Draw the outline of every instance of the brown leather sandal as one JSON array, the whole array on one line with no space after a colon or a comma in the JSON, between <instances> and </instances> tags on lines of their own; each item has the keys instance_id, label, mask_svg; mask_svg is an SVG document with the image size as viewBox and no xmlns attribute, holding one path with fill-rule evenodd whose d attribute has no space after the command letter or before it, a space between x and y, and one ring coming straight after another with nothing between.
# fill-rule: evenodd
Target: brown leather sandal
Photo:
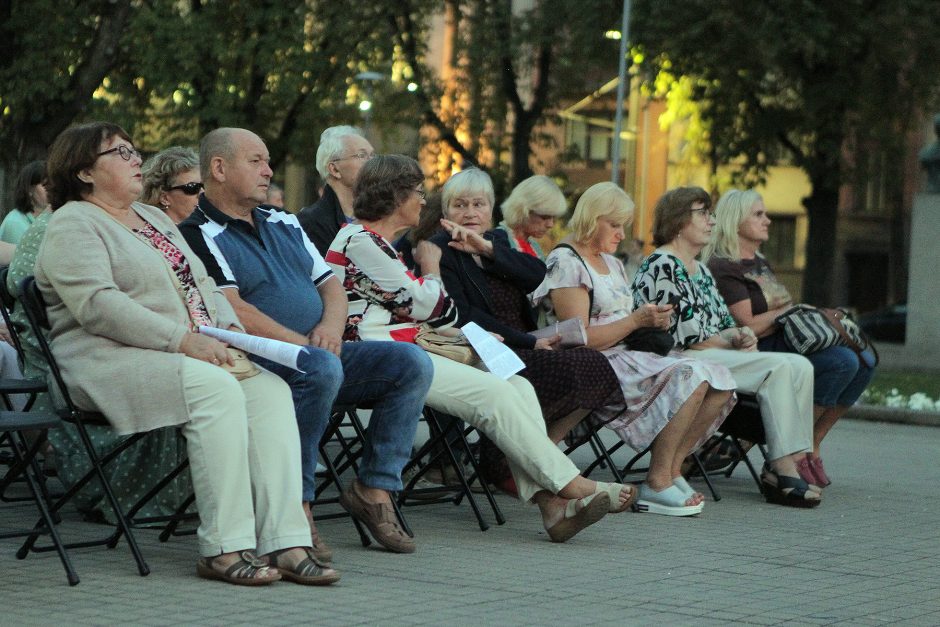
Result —
<instances>
[{"instance_id":1,"label":"brown leather sandal","mask_svg":"<svg viewBox=\"0 0 940 627\"><path fill-rule=\"evenodd\" d=\"M339 580L342 576L336 571L317 559L314 550L308 547L302 547L307 556L293 567L282 566L278 564L278 559L291 549L285 549L273 552L265 556L270 566L277 571L284 580L304 585L329 585Z\"/></svg>"},{"instance_id":2,"label":"brown leather sandal","mask_svg":"<svg viewBox=\"0 0 940 627\"><path fill-rule=\"evenodd\" d=\"M206 579L219 580L236 585L251 586L269 585L281 579L281 575L275 570L260 560L249 550L239 552L239 559L228 566L216 566L215 562L222 556L204 557L197 560L197 575Z\"/></svg>"}]
</instances>

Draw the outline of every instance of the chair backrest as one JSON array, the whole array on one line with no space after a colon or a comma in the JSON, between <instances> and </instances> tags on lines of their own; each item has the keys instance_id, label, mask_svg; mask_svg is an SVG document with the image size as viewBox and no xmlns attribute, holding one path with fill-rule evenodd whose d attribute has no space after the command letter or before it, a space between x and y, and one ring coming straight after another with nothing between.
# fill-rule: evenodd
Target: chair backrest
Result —
<instances>
[{"instance_id":1,"label":"chair backrest","mask_svg":"<svg viewBox=\"0 0 940 627\"><path fill-rule=\"evenodd\" d=\"M72 417L77 419L83 413L72 400L62 377L61 371L52 352L46 336L50 328L45 301L32 275L23 279L20 284L20 301L38 343L40 350L49 368L49 372L54 379L59 393L53 394L53 398L63 401ZM54 392L51 387L49 392Z\"/></svg>"},{"instance_id":2,"label":"chair backrest","mask_svg":"<svg viewBox=\"0 0 940 627\"><path fill-rule=\"evenodd\" d=\"M21 342L16 328L10 316L16 305L16 299L10 292L7 287L7 282L9 267L4 267L0 272L0 313L7 328L17 354L22 369L24 362L24 354Z\"/></svg>"}]
</instances>

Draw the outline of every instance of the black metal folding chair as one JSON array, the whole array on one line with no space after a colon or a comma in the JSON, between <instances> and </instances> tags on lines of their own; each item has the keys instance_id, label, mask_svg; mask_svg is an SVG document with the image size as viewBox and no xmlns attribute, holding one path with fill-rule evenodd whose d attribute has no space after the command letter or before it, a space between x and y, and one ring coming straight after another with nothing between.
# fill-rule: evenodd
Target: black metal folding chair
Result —
<instances>
[{"instance_id":1,"label":"black metal folding chair","mask_svg":"<svg viewBox=\"0 0 940 627\"><path fill-rule=\"evenodd\" d=\"M483 493L494 514L497 524L505 524L505 519L488 485L481 477L478 464L467 438L475 429L457 420L444 420L437 412L426 406L423 413L431 437L415 453L405 468L404 474L411 476L399 496L399 503L403 506L414 506L450 503L458 505L466 498L483 532L489 528L470 486L475 480L482 488ZM417 488L416 484L434 464L448 464L452 466L459 484L453 486L427 487ZM472 467L472 473L469 478L464 472L462 458Z\"/></svg>"},{"instance_id":2,"label":"black metal folding chair","mask_svg":"<svg viewBox=\"0 0 940 627\"><path fill-rule=\"evenodd\" d=\"M123 534L126 538L140 574L144 576L150 573L132 530L133 526L167 524L161 537L164 542L170 535L181 535L195 532L191 530L177 532L177 526L181 520L193 520L197 516L186 511L193 501L191 496L173 515L134 519L134 515L168 484L188 468L188 461L184 461L164 477L125 512L115 496L104 469L124 451L144 438L149 437L149 432L129 435L116 446L103 455L97 454L87 429L90 425L110 426L103 414L80 409L71 397L62 377L61 371L45 337L49 325L44 301L32 277L27 277L21 284L21 303L37 339L40 350L47 364L62 406L57 412L62 420L74 426L89 460L89 471L69 487L64 494L51 504L50 512L54 515L76 494L93 479L99 480L106 501L112 510L117 523L115 531L106 538L67 544L67 548L80 548L96 546L115 547ZM40 552L52 550L49 546L36 546L38 533L28 538L17 554L24 555L30 551Z\"/></svg>"},{"instance_id":3,"label":"black metal folding chair","mask_svg":"<svg viewBox=\"0 0 940 627\"><path fill-rule=\"evenodd\" d=\"M750 447L744 445L745 441L757 446L765 461L769 460L766 448L766 436L756 395L738 393L737 404L718 430L718 437L713 438L697 451L697 471L690 476L701 475L715 494L715 490L709 478L718 475L729 477L740 463L744 463L761 493L763 493L762 485L758 474L747 454ZM708 469L706 465L713 453L727 442L735 452L731 461L721 467Z\"/></svg>"},{"instance_id":4,"label":"black metal folding chair","mask_svg":"<svg viewBox=\"0 0 940 627\"><path fill-rule=\"evenodd\" d=\"M757 445L766 460L766 438L756 397L752 395L739 393L737 404L719 428L717 434L698 450L691 453L694 469L689 473L689 477L702 476L715 501L721 501L721 495L712 480L714 476L723 475L727 478L731 475L739 463L743 462L756 482L758 489L762 491L759 477L747 455L747 449L742 442L748 441ZM638 462L649 453L650 447L636 453L622 466L618 466L613 457L627 443L619 441L608 447L600 440L599 427L592 430L589 438L570 447L565 451L568 455L585 444L590 444L596 458L583 470L582 475L587 477L598 468L607 468L619 484L631 474L645 474L649 467L637 467ZM736 452L735 459L719 468L708 469L706 465L710 455L721 446L726 441Z\"/></svg>"},{"instance_id":5,"label":"black metal folding chair","mask_svg":"<svg viewBox=\"0 0 940 627\"><path fill-rule=\"evenodd\" d=\"M366 431L354 405L338 405L333 408L328 426L319 445L320 458L327 471L327 476L318 482L315 500L310 506L320 508L329 505L338 505L339 495L343 490L342 475L349 470L358 475L358 461L362 454L362 446ZM325 514L317 513L315 520L325 520L350 517L356 529L363 546L369 546L372 541L361 523L343 510ZM392 497L392 506L404 531L413 537L413 534L395 499ZM336 496L323 496L331 486L335 488Z\"/></svg>"},{"instance_id":6,"label":"black metal folding chair","mask_svg":"<svg viewBox=\"0 0 940 627\"><path fill-rule=\"evenodd\" d=\"M27 399L21 411L27 412L31 410L39 394L47 391L46 382L34 379L20 379L0 378L0 397L6 410L11 411L15 409L11 399L11 395L26 395ZM3 268L0 272L0 313L7 328L21 368L22 370L24 362L22 345L19 336L19 331L11 320L10 314L17 303L6 287L8 268ZM8 471L0 480L0 500L8 502L23 500L28 500L29 497L7 497L7 490L14 481L23 478ZM3 434L0 438L0 446L5 446L10 449L6 451L5 459L12 459L13 442L11 434ZM43 432L39 431L28 435L34 439L44 440Z\"/></svg>"},{"instance_id":7,"label":"black metal folding chair","mask_svg":"<svg viewBox=\"0 0 940 627\"><path fill-rule=\"evenodd\" d=\"M49 413L0 411L0 431L9 437L13 460L8 475L15 477L22 477L28 489L31 499L39 510L40 520L32 529L0 532L0 538L33 537L37 534L48 534L65 570L69 584L73 586L79 583L79 578L72 565L67 550L58 533L56 526L57 520L49 509L49 497L40 468L35 459L43 442L35 440L31 446L23 433L30 431L49 429L61 426L61 420L56 416ZM26 555L18 551L17 557L22 560Z\"/></svg>"}]
</instances>

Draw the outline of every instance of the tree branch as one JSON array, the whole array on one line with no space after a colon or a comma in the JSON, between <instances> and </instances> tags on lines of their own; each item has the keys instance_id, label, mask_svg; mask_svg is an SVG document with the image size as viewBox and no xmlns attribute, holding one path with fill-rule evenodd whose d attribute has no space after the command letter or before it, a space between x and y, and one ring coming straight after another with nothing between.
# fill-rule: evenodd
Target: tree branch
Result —
<instances>
[{"instance_id":1,"label":"tree branch","mask_svg":"<svg viewBox=\"0 0 940 627\"><path fill-rule=\"evenodd\" d=\"M428 79L425 73L423 63L418 59L417 44L412 34L415 26L411 17L411 6L406 2L402 2L397 5L401 10L399 14L389 11L388 18L397 39L413 72L414 81L420 87L415 93L421 105L424 122L436 129L440 138L466 161L473 165L477 166L477 159L458 139L453 131L440 117L436 111L424 87Z\"/></svg>"}]
</instances>

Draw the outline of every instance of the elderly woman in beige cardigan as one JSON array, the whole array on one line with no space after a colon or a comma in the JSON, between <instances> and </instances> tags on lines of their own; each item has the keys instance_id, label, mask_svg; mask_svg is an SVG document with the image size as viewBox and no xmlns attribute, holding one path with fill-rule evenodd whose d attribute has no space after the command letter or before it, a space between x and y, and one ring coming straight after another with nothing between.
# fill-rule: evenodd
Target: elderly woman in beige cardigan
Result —
<instances>
[{"instance_id":1,"label":"elderly woman in beige cardigan","mask_svg":"<svg viewBox=\"0 0 940 627\"><path fill-rule=\"evenodd\" d=\"M96 122L66 129L53 144L47 166L54 213L37 257L36 279L49 308L52 346L71 392L81 407L102 412L119 433L132 433L179 425L186 440L200 521L198 575L244 585L264 585L283 578L306 584L331 584L339 574L313 557L308 526L302 507L299 439L289 387L266 370L239 381L221 366L233 363L224 344L193 331L198 324L241 330L236 315L171 221L158 209L135 202L141 191L141 159L127 134L114 124Z\"/></svg>"}]
</instances>

